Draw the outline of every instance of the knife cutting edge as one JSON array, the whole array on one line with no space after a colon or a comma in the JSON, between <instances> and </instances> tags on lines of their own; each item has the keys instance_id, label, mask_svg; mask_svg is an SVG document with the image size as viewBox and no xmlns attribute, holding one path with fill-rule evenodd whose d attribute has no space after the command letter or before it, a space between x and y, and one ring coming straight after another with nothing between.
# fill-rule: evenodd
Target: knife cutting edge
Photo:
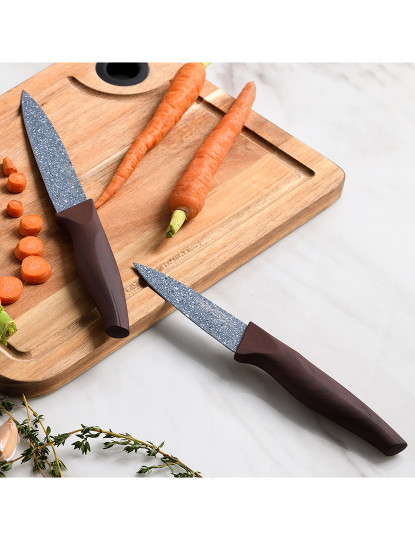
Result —
<instances>
[{"instance_id":1,"label":"knife cutting edge","mask_svg":"<svg viewBox=\"0 0 415 540\"><path fill-rule=\"evenodd\" d=\"M162 273L134 262L136 270L146 283L165 300L169 302L187 317L234 353L234 357L238 362L254 365L264 370L296 398L311 409L326 417L364 439L389 456L397 454L407 448L407 443L381 418L359 399L329 376L311 363L297 352L275 338L253 323L245 324L203 296L179 282Z\"/></svg>"},{"instance_id":2,"label":"knife cutting edge","mask_svg":"<svg viewBox=\"0 0 415 540\"><path fill-rule=\"evenodd\" d=\"M22 91L21 102L24 124L39 169L47 190L56 210L56 220L70 235L72 239L76 269L101 315L107 335L114 338L122 338L129 335L129 323L125 295L119 271L114 256L92 200L87 198L61 140L44 111L28 93Z\"/></svg>"}]
</instances>

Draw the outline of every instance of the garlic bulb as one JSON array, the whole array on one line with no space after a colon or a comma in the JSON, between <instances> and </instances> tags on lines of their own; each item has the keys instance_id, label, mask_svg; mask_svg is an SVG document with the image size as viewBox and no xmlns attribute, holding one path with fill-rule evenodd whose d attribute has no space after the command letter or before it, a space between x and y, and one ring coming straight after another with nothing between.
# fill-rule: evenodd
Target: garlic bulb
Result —
<instances>
[{"instance_id":1,"label":"garlic bulb","mask_svg":"<svg viewBox=\"0 0 415 540\"><path fill-rule=\"evenodd\" d=\"M13 419L10 417L5 423L0 426L0 460L8 460L12 458L16 449L17 445L19 441L18 433L16 425Z\"/></svg>"}]
</instances>

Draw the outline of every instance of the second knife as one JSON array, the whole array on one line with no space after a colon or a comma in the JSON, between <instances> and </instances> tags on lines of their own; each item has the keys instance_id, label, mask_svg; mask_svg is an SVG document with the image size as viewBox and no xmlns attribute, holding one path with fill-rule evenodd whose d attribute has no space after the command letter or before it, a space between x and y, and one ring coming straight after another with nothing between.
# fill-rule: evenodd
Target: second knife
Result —
<instances>
[{"instance_id":1,"label":"second knife","mask_svg":"<svg viewBox=\"0 0 415 540\"><path fill-rule=\"evenodd\" d=\"M107 335L114 338L122 338L129 335L129 323L124 289L116 262L106 235L98 216L92 199L87 199L67 153L61 140L44 111L28 93L23 90L21 100L24 123L35 158L47 190L56 210L56 221L67 230L72 239L76 269L99 311L103 321Z\"/></svg>"},{"instance_id":2,"label":"second knife","mask_svg":"<svg viewBox=\"0 0 415 540\"><path fill-rule=\"evenodd\" d=\"M246 324L198 293L164 274L150 268L134 263L136 269L145 282L157 293L218 341L235 353L234 357L238 362L251 364L264 370L296 398L307 406L359 436L372 444L386 455L394 455L405 449L407 444L385 421L353 394L298 353L253 323Z\"/></svg>"}]
</instances>

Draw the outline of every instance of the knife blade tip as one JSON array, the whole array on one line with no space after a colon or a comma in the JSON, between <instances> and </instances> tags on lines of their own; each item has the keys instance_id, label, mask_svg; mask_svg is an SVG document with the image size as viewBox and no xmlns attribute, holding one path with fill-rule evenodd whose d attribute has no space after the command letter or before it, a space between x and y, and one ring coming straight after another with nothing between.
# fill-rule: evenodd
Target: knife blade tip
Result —
<instances>
[{"instance_id":1,"label":"knife blade tip","mask_svg":"<svg viewBox=\"0 0 415 540\"><path fill-rule=\"evenodd\" d=\"M140 264L133 262L134 265L136 270L139 275L139 281L144 288L148 285L149 285L148 280L154 271L152 269Z\"/></svg>"},{"instance_id":2,"label":"knife blade tip","mask_svg":"<svg viewBox=\"0 0 415 540\"><path fill-rule=\"evenodd\" d=\"M24 90L22 90L21 99L21 104L23 112L29 108L30 106L30 102L35 100Z\"/></svg>"},{"instance_id":3,"label":"knife blade tip","mask_svg":"<svg viewBox=\"0 0 415 540\"><path fill-rule=\"evenodd\" d=\"M133 262L134 265L136 269L140 274L148 268L144 266L135 262Z\"/></svg>"}]
</instances>

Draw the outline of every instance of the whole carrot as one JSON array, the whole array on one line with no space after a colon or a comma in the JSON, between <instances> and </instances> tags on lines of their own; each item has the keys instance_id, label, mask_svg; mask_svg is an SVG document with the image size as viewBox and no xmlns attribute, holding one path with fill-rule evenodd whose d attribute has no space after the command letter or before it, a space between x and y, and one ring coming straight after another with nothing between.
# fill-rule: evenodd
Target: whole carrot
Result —
<instances>
[{"instance_id":1,"label":"whole carrot","mask_svg":"<svg viewBox=\"0 0 415 540\"><path fill-rule=\"evenodd\" d=\"M198 96L204 84L206 72L204 64L200 63L185 63L178 71L172 80L167 91L147 126L134 140L110 182L95 204L97 209L116 193L131 175L146 152L156 145L176 124Z\"/></svg>"},{"instance_id":2,"label":"whole carrot","mask_svg":"<svg viewBox=\"0 0 415 540\"><path fill-rule=\"evenodd\" d=\"M176 186L170 198L170 208L173 214L165 236L170 239L180 228L186 219L193 219L201 210L209 192L212 180L225 156L231 147L237 136L242 130L256 95L256 87L254 82L249 82L244 87L232 106L205 140L199 148Z\"/></svg>"}]
</instances>

